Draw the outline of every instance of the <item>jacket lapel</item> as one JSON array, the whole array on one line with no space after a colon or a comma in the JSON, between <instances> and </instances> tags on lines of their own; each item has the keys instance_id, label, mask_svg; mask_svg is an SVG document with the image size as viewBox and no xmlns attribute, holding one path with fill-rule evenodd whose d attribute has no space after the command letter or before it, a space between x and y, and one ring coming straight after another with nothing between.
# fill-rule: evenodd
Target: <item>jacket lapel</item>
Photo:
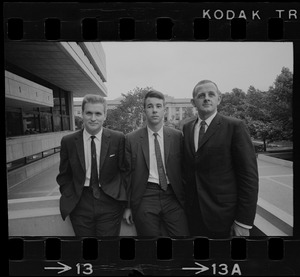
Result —
<instances>
[{"instance_id":1,"label":"jacket lapel","mask_svg":"<svg viewBox=\"0 0 300 277\"><path fill-rule=\"evenodd\" d=\"M212 121L204 135L200 143L199 149L200 148L201 148L210 137L216 132L219 127L221 123L221 116L218 114L217 114Z\"/></svg>"},{"instance_id":2,"label":"jacket lapel","mask_svg":"<svg viewBox=\"0 0 300 277\"><path fill-rule=\"evenodd\" d=\"M148 134L147 127L143 127L145 128L141 129L141 136L140 134L141 141L141 145L144 156L148 169L150 168L149 163L150 163L149 152L149 145Z\"/></svg>"},{"instance_id":3,"label":"jacket lapel","mask_svg":"<svg viewBox=\"0 0 300 277\"><path fill-rule=\"evenodd\" d=\"M101 141L100 161L99 169L100 169L99 173L100 171L101 173L101 169L104 163L104 161L108 151L110 138L110 134L108 130L105 128L103 128L102 136Z\"/></svg>"},{"instance_id":4,"label":"jacket lapel","mask_svg":"<svg viewBox=\"0 0 300 277\"><path fill-rule=\"evenodd\" d=\"M83 140L83 130L79 132L75 138L75 143L78 156L80 163L84 172L86 172L85 159L84 147Z\"/></svg>"},{"instance_id":5,"label":"jacket lapel","mask_svg":"<svg viewBox=\"0 0 300 277\"><path fill-rule=\"evenodd\" d=\"M195 126L197 122L197 116L196 119L192 121L189 125L189 129L188 132L189 136L188 140L190 149L191 149L191 153L195 154L196 152L194 138L194 134Z\"/></svg>"},{"instance_id":6,"label":"jacket lapel","mask_svg":"<svg viewBox=\"0 0 300 277\"><path fill-rule=\"evenodd\" d=\"M166 166L170 150L170 146L171 142L170 135L169 131L164 127L163 126L164 138L164 152L165 164Z\"/></svg>"}]
</instances>

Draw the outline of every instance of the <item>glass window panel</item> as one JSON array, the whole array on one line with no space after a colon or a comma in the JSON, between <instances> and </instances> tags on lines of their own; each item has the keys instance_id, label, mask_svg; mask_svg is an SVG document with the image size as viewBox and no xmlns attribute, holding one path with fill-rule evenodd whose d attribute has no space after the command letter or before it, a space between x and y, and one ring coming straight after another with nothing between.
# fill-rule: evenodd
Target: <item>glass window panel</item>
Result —
<instances>
[{"instance_id":1,"label":"glass window panel","mask_svg":"<svg viewBox=\"0 0 300 277\"><path fill-rule=\"evenodd\" d=\"M60 114L60 108L61 110L60 105L60 99L58 98L54 98L54 102L53 111L54 114Z\"/></svg>"},{"instance_id":2,"label":"glass window panel","mask_svg":"<svg viewBox=\"0 0 300 277\"><path fill-rule=\"evenodd\" d=\"M42 153L39 153L29 156L26 157L26 163L30 163L34 161L38 160L42 158Z\"/></svg>"},{"instance_id":3,"label":"glass window panel","mask_svg":"<svg viewBox=\"0 0 300 277\"><path fill-rule=\"evenodd\" d=\"M51 115L41 113L41 132L43 133L48 132L52 132L52 124Z\"/></svg>"},{"instance_id":4,"label":"glass window panel","mask_svg":"<svg viewBox=\"0 0 300 277\"><path fill-rule=\"evenodd\" d=\"M39 118L38 113L33 112L31 113L27 112L29 113L23 113L23 127L25 131L24 134L33 134L38 133L40 132L39 123Z\"/></svg>"},{"instance_id":5,"label":"glass window panel","mask_svg":"<svg viewBox=\"0 0 300 277\"><path fill-rule=\"evenodd\" d=\"M61 92L62 98L61 97L62 110L62 114L67 115L69 115L69 109L68 94L67 92L63 92L62 94Z\"/></svg>"},{"instance_id":6,"label":"glass window panel","mask_svg":"<svg viewBox=\"0 0 300 277\"><path fill-rule=\"evenodd\" d=\"M62 130L61 121L61 116L59 115L53 115L54 133L55 132L57 132Z\"/></svg>"},{"instance_id":7,"label":"glass window panel","mask_svg":"<svg viewBox=\"0 0 300 277\"><path fill-rule=\"evenodd\" d=\"M43 152L43 157L44 157L54 154L54 149L51 149Z\"/></svg>"},{"instance_id":8,"label":"glass window panel","mask_svg":"<svg viewBox=\"0 0 300 277\"><path fill-rule=\"evenodd\" d=\"M51 108L52 107L40 107L39 110L40 108L40 112L52 113Z\"/></svg>"},{"instance_id":9,"label":"glass window panel","mask_svg":"<svg viewBox=\"0 0 300 277\"><path fill-rule=\"evenodd\" d=\"M64 116L63 117L63 130L70 130L70 117Z\"/></svg>"},{"instance_id":10,"label":"glass window panel","mask_svg":"<svg viewBox=\"0 0 300 277\"><path fill-rule=\"evenodd\" d=\"M7 166L7 170L10 171L14 169L18 168L25 165L25 158L21 158L21 159L16 160L6 164Z\"/></svg>"},{"instance_id":11,"label":"glass window panel","mask_svg":"<svg viewBox=\"0 0 300 277\"><path fill-rule=\"evenodd\" d=\"M7 137L14 136L18 136L23 135L22 116L21 111L18 112L14 111L6 111L5 117L6 119L6 135Z\"/></svg>"}]
</instances>

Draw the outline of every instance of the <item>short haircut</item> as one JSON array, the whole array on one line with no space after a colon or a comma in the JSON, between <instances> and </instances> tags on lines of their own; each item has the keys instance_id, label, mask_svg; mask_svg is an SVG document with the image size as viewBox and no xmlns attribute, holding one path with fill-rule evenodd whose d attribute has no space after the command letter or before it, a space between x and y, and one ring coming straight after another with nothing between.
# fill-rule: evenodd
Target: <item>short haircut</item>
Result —
<instances>
[{"instance_id":1,"label":"short haircut","mask_svg":"<svg viewBox=\"0 0 300 277\"><path fill-rule=\"evenodd\" d=\"M101 95L90 94L86 94L83 99L82 104L82 112L84 112L85 104L88 103L96 104L98 103L103 104L105 114L107 110L107 104L106 99L100 96Z\"/></svg>"},{"instance_id":2,"label":"short haircut","mask_svg":"<svg viewBox=\"0 0 300 277\"><path fill-rule=\"evenodd\" d=\"M165 99L164 94L156 90L152 89L150 90L145 94L144 99L144 109L146 106L146 99L149 98L156 98L164 100L163 101L164 106L165 104Z\"/></svg>"},{"instance_id":3,"label":"short haircut","mask_svg":"<svg viewBox=\"0 0 300 277\"><path fill-rule=\"evenodd\" d=\"M219 90L217 84L210 80L203 80L199 82L198 82L194 88L193 91L193 98L197 97L196 96L196 88L200 85L206 84L207 83L211 83L215 85L217 89L218 94L221 95L221 92Z\"/></svg>"}]
</instances>

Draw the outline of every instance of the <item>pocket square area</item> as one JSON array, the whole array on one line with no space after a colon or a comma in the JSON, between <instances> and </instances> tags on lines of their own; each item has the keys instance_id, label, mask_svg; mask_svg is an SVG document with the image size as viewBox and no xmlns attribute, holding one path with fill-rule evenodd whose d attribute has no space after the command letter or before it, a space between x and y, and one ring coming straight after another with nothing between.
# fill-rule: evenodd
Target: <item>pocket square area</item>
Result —
<instances>
[{"instance_id":1,"label":"pocket square area","mask_svg":"<svg viewBox=\"0 0 300 277\"><path fill-rule=\"evenodd\" d=\"M115 155L116 154L112 154L108 157L114 157Z\"/></svg>"}]
</instances>

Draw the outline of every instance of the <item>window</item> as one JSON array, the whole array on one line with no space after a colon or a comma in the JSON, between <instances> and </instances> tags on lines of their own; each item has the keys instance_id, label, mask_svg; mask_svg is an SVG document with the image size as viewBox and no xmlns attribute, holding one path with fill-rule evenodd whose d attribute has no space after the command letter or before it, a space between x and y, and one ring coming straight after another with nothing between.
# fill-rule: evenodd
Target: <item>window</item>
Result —
<instances>
[{"instance_id":1,"label":"window","mask_svg":"<svg viewBox=\"0 0 300 277\"><path fill-rule=\"evenodd\" d=\"M53 122L54 132L60 131L62 130L61 117L60 115L53 115Z\"/></svg>"},{"instance_id":2,"label":"window","mask_svg":"<svg viewBox=\"0 0 300 277\"><path fill-rule=\"evenodd\" d=\"M51 114L42 113L40 116L41 122L41 133L52 132L52 125Z\"/></svg>"},{"instance_id":3,"label":"window","mask_svg":"<svg viewBox=\"0 0 300 277\"><path fill-rule=\"evenodd\" d=\"M25 158L23 158L7 163L7 170L10 171L14 169L16 169L20 167L25 165L26 161Z\"/></svg>"},{"instance_id":4,"label":"window","mask_svg":"<svg viewBox=\"0 0 300 277\"><path fill-rule=\"evenodd\" d=\"M10 108L6 108L5 121L6 119L6 136L10 137L11 136L18 136L23 135L22 120L22 116L21 109Z\"/></svg>"},{"instance_id":5,"label":"window","mask_svg":"<svg viewBox=\"0 0 300 277\"><path fill-rule=\"evenodd\" d=\"M39 118L39 113L37 109L33 109L22 109L23 111L23 125L24 133L25 135L30 134L40 133Z\"/></svg>"},{"instance_id":6,"label":"window","mask_svg":"<svg viewBox=\"0 0 300 277\"><path fill-rule=\"evenodd\" d=\"M67 92L61 92L61 114L64 115L69 115L69 107L68 96Z\"/></svg>"},{"instance_id":7,"label":"window","mask_svg":"<svg viewBox=\"0 0 300 277\"><path fill-rule=\"evenodd\" d=\"M37 154L31 155L26 157L26 163L30 163L40 159L43 157L42 154L42 152Z\"/></svg>"},{"instance_id":8,"label":"window","mask_svg":"<svg viewBox=\"0 0 300 277\"><path fill-rule=\"evenodd\" d=\"M68 116L64 116L62 117L63 123L63 130L70 130L70 117Z\"/></svg>"},{"instance_id":9,"label":"window","mask_svg":"<svg viewBox=\"0 0 300 277\"><path fill-rule=\"evenodd\" d=\"M6 107L5 119L6 121L6 136L9 137L17 136L34 134L39 133L56 132L64 130L70 130L70 118L68 97L68 93L59 89L54 89L53 91L54 107L35 107L29 106L21 107Z\"/></svg>"},{"instance_id":10,"label":"window","mask_svg":"<svg viewBox=\"0 0 300 277\"><path fill-rule=\"evenodd\" d=\"M48 150L43 152L42 156L45 157L46 157L55 153L54 147L53 149Z\"/></svg>"}]
</instances>

